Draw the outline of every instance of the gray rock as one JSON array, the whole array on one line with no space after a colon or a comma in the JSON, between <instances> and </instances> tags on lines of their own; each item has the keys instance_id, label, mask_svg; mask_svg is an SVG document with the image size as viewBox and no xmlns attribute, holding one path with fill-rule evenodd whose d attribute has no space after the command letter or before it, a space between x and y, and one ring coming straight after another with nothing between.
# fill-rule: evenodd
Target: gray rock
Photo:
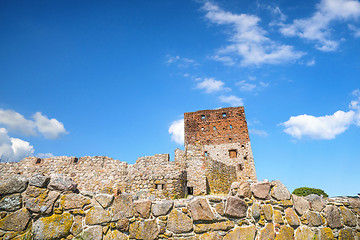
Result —
<instances>
[{"instance_id":1,"label":"gray rock","mask_svg":"<svg viewBox=\"0 0 360 240\"><path fill-rule=\"evenodd\" d=\"M238 190L237 196L241 197L242 198L251 198L251 192L250 183L248 182L241 182Z\"/></svg>"},{"instance_id":2,"label":"gray rock","mask_svg":"<svg viewBox=\"0 0 360 240\"><path fill-rule=\"evenodd\" d=\"M192 219L182 212L176 209L173 209L168 216L167 225L167 227L171 232L176 233L184 233L189 232L193 230L193 223Z\"/></svg>"},{"instance_id":3,"label":"gray rock","mask_svg":"<svg viewBox=\"0 0 360 240\"><path fill-rule=\"evenodd\" d=\"M96 225L110 222L111 218L110 212L100 207L92 207L87 213L86 215L85 222L88 225Z\"/></svg>"},{"instance_id":4,"label":"gray rock","mask_svg":"<svg viewBox=\"0 0 360 240\"><path fill-rule=\"evenodd\" d=\"M102 240L103 236L102 227L100 226L93 226L88 228L80 235L82 239L100 240Z\"/></svg>"},{"instance_id":5,"label":"gray rock","mask_svg":"<svg viewBox=\"0 0 360 240\"><path fill-rule=\"evenodd\" d=\"M252 215L254 219L258 219L259 218L261 213L260 210L260 204L256 202L256 204L255 202L252 206L252 210L251 208L252 211Z\"/></svg>"},{"instance_id":6,"label":"gray rock","mask_svg":"<svg viewBox=\"0 0 360 240\"><path fill-rule=\"evenodd\" d=\"M343 226L341 222L341 216L339 211L337 207L329 205L330 206L326 206L326 207L324 210L324 214L327 221L328 226L331 228L340 228Z\"/></svg>"},{"instance_id":7,"label":"gray rock","mask_svg":"<svg viewBox=\"0 0 360 240\"><path fill-rule=\"evenodd\" d=\"M298 216L296 215L295 211L291 208L287 208L285 211L285 217L289 225L295 228L299 226L300 226L300 220Z\"/></svg>"},{"instance_id":8,"label":"gray rock","mask_svg":"<svg viewBox=\"0 0 360 240\"><path fill-rule=\"evenodd\" d=\"M150 214L151 206L152 202L151 201L146 199L141 199L143 200L138 200L134 202L134 209L136 216L140 216L140 217L145 219L149 218Z\"/></svg>"},{"instance_id":9,"label":"gray rock","mask_svg":"<svg viewBox=\"0 0 360 240\"><path fill-rule=\"evenodd\" d=\"M58 174L56 174L52 176L51 177L48 187L49 190L53 190L61 192L68 191L75 191L77 188L77 183L75 183L71 178Z\"/></svg>"},{"instance_id":10,"label":"gray rock","mask_svg":"<svg viewBox=\"0 0 360 240\"><path fill-rule=\"evenodd\" d=\"M6 211L10 212L15 211L21 208L22 204L22 199L21 194L20 194L16 193L18 194L8 195L4 197L0 200L0 211Z\"/></svg>"},{"instance_id":11,"label":"gray rock","mask_svg":"<svg viewBox=\"0 0 360 240\"><path fill-rule=\"evenodd\" d=\"M33 230L34 238L36 240L45 240L60 239L64 238L70 234L70 230L73 223L73 216L69 213L65 212L62 214L54 214L50 216L41 218L36 221L33 226Z\"/></svg>"},{"instance_id":12,"label":"gray rock","mask_svg":"<svg viewBox=\"0 0 360 240\"><path fill-rule=\"evenodd\" d=\"M270 193L269 195L270 189L270 184L269 182L261 181L263 182L253 183L251 186L251 190L254 195L255 198L264 199L270 199Z\"/></svg>"},{"instance_id":13,"label":"gray rock","mask_svg":"<svg viewBox=\"0 0 360 240\"><path fill-rule=\"evenodd\" d=\"M350 210L343 206L340 206L341 216L342 214L344 224L351 227L355 227L356 225L356 218L355 214L350 211Z\"/></svg>"},{"instance_id":14,"label":"gray rock","mask_svg":"<svg viewBox=\"0 0 360 240\"><path fill-rule=\"evenodd\" d=\"M239 186L240 188L240 183L238 182L233 182L230 187L230 190L229 195L232 196L236 196L238 192Z\"/></svg>"},{"instance_id":15,"label":"gray rock","mask_svg":"<svg viewBox=\"0 0 360 240\"><path fill-rule=\"evenodd\" d=\"M241 199L237 197L230 196L226 198L225 215L232 217L239 218L245 217L247 212L248 206L246 202Z\"/></svg>"},{"instance_id":16,"label":"gray rock","mask_svg":"<svg viewBox=\"0 0 360 240\"><path fill-rule=\"evenodd\" d=\"M308 201L303 197L298 196L293 194L292 196L294 205L294 208L296 211L300 216L307 212L310 208L310 205Z\"/></svg>"},{"instance_id":17,"label":"gray rock","mask_svg":"<svg viewBox=\"0 0 360 240\"><path fill-rule=\"evenodd\" d=\"M57 200L60 194L58 192L54 191L50 191L46 189L37 188L37 187L30 186L25 193L24 198L24 206L29 210L33 212L40 213L49 214L52 212L55 201Z\"/></svg>"},{"instance_id":18,"label":"gray rock","mask_svg":"<svg viewBox=\"0 0 360 240\"><path fill-rule=\"evenodd\" d=\"M317 212L308 211L305 215L306 218L308 222L308 225L311 227L315 227L319 226L323 224L323 221L320 215L321 214L315 213Z\"/></svg>"},{"instance_id":19,"label":"gray rock","mask_svg":"<svg viewBox=\"0 0 360 240\"><path fill-rule=\"evenodd\" d=\"M28 179L25 177L21 175L12 175L9 179L4 182L0 182L0 196L14 193L19 193L25 191L26 188L28 183Z\"/></svg>"},{"instance_id":20,"label":"gray rock","mask_svg":"<svg viewBox=\"0 0 360 240\"><path fill-rule=\"evenodd\" d=\"M158 236L160 231L156 222L156 218L151 220L139 221L135 222L130 225L129 234L129 238L134 239L153 240L157 239Z\"/></svg>"},{"instance_id":21,"label":"gray rock","mask_svg":"<svg viewBox=\"0 0 360 240\"><path fill-rule=\"evenodd\" d=\"M97 194L95 197L96 201L104 208L105 208L109 207L112 203L114 199L114 196L109 194Z\"/></svg>"},{"instance_id":22,"label":"gray rock","mask_svg":"<svg viewBox=\"0 0 360 240\"><path fill-rule=\"evenodd\" d=\"M309 202L310 203L310 207L314 210L320 212L325 206L325 202L322 197L319 196L315 194L311 194L307 196L306 197L306 198Z\"/></svg>"},{"instance_id":23,"label":"gray rock","mask_svg":"<svg viewBox=\"0 0 360 240\"><path fill-rule=\"evenodd\" d=\"M112 206L110 207L110 211L112 214L112 221L116 221L125 218L129 218L133 216L133 202L132 195L130 194L124 193L115 197Z\"/></svg>"},{"instance_id":24,"label":"gray rock","mask_svg":"<svg viewBox=\"0 0 360 240\"><path fill-rule=\"evenodd\" d=\"M29 180L29 185L38 187L43 188L45 188L49 182L50 178L50 177L42 175L43 174L36 174L32 176L31 176Z\"/></svg>"},{"instance_id":25,"label":"gray rock","mask_svg":"<svg viewBox=\"0 0 360 240\"><path fill-rule=\"evenodd\" d=\"M30 220L30 214L26 208L23 208L13 213L7 215L7 216L0 220L0 229L7 231L14 231L16 232L25 230L25 229L27 225Z\"/></svg>"},{"instance_id":26,"label":"gray rock","mask_svg":"<svg viewBox=\"0 0 360 240\"><path fill-rule=\"evenodd\" d=\"M73 209L78 209L82 208L86 205L91 204L90 199L79 194L71 193L70 194L66 194L61 197L60 201L62 208L66 210Z\"/></svg>"},{"instance_id":27,"label":"gray rock","mask_svg":"<svg viewBox=\"0 0 360 240\"><path fill-rule=\"evenodd\" d=\"M289 200L291 196L290 193L286 187L278 180L272 182L272 186L273 184L274 186L271 190L271 196L277 200L280 201L285 200Z\"/></svg>"},{"instance_id":28,"label":"gray rock","mask_svg":"<svg viewBox=\"0 0 360 240\"><path fill-rule=\"evenodd\" d=\"M154 216L156 217L168 214L172 208L174 204L174 201L172 200L162 200L164 201L154 202L152 205L152 209L151 209Z\"/></svg>"},{"instance_id":29,"label":"gray rock","mask_svg":"<svg viewBox=\"0 0 360 240\"><path fill-rule=\"evenodd\" d=\"M215 219L215 217L212 211L211 210L209 205L206 199L202 198L195 198L195 199L191 201L188 205L189 210L190 210L193 221L210 221Z\"/></svg>"}]
</instances>

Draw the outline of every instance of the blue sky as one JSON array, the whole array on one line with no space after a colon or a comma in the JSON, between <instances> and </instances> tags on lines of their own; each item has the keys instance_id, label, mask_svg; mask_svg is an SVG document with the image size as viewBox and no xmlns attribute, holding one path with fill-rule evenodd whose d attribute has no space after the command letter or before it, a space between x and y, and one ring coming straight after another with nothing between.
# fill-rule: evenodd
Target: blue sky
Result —
<instances>
[{"instance_id":1,"label":"blue sky","mask_svg":"<svg viewBox=\"0 0 360 240\"><path fill-rule=\"evenodd\" d=\"M26 156L107 156L134 164L137 157L163 153L173 154L175 148L182 148L182 120L184 112L233 106L244 105L248 123L258 179L280 179L290 190L303 186L321 188L331 195L355 195L359 192L360 118L360 43L360 2L355 0L279 1L197 1L193 0L171 1L37 1L0 1L0 155L3 161L17 161Z\"/></svg>"}]
</instances>

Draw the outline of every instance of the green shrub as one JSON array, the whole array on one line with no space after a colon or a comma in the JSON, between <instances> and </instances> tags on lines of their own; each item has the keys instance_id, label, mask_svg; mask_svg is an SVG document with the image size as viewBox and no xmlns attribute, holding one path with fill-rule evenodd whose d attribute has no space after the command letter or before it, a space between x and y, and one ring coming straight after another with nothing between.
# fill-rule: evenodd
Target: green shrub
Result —
<instances>
[{"instance_id":1,"label":"green shrub","mask_svg":"<svg viewBox=\"0 0 360 240\"><path fill-rule=\"evenodd\" d=\"M297 188L291 193L299 196L306 196L310 194L315 194L320 196L322 195L324 197L328 197L328 193L327 195L322 189L311 188L305 187L299 187L301 188Z\"/></svg>"}]
</instances>

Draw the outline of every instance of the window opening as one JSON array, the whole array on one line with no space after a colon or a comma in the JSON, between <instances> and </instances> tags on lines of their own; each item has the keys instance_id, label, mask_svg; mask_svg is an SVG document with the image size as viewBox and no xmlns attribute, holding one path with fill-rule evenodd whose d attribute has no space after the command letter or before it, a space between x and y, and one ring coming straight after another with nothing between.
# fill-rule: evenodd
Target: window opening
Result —
<instances>
[{"instance_id":1,"label":"window opening","mask_svg":"<svg viewBox=\"0 0 360 240\"><path fill-rule=\"evenodd\" d=\"M202 127L201 130L204 131L204 127Z\"/></svg>"},{"instance_id":2,"label":"window opening","mask_svg":"<svg viewBox=\"0 0 360 240\"><path fill-rule=\"evenodd\" d=\"M37 158L36 163L36 164L40 164L41 163L41 159L39 158Z\"/></svg>"},{"instance_id":3,"label":"window opening","mask_svg":"<svg viewBox=\"0 0 360 240\"><path fill-rule=\"evenodd\" d=\"M78 163L78 158L74 158L73 163Z\"/></svg>"},{"instance_id":4,"label":"window opening","mask_svg":"<svg viewBox=\"0 0 360 240\"><path fill-rule=\"evenodd\" d=\"M229 138L229 142L231 143L232 142L232 138Z\"/></svg>"},{"instance_id":5,"label":"window opening","mask_svg":"<svg viewBox=\"0 0 360 240\"><path fill-rule=\"evenodd\" d=\"M225 117L226 117L226 113L223 113L222 116Z\"/></svg>"},{"instance_id":6,"label":"window opening","mask_svg":"<svg viewBox=\"0 0 360 240\"><path fill-rule=\"evenodd\" d=\"M230 129L233 129L232 125L230 125Z\"/></svg>"},{"instance_id":7,"label":"window opening","mask_svg":"<svg viewBox=\"0 0 360 240\"><path fill-rule=\"evenodd\" d=\"M237 156L237 151L233 149L231 150L229 150L229 157L232 158L236 158Z\"/></svg>"},{"instance_id":8,"label":"window opening","mask_svg":"<svg viewBox=\"0 0 360 240\"><path fill-rule=\"evenodd\" d=\"M201 118L204 119L205 119L205 115L202 115Z\"/></svg>"},{"instance_id":9,"label":"window opening","mask_svg":"<svg viewBox=\"0 0 360 240\"><path fill-rule=\"evenodd\" d=\"M208 152L206 150L204 153L205 156L208 156Z\"/></svg>"},{"instance_id":10,"label":"window opening","mask_svg":"<svg viewBox=\"0 0 360 240\"><path fill-rule=\"evenodd\" d=\"M155 189L160 190L164 190L165 188L165 184L155 184Z\"/></svg>"},{"instance_id":11,"label":"window opening","mask_svg":"<svg viewBox=\"0 0 360 240\"><path fill-rule=\"evenodd\" d=\"M121 190L119 189L118 188L116 193L118 197L121 193Z\"/></svg>"},{"instance_id":12,"label":"window opening","mask_svg":"<svg viewBox=\"0 0 360 240\"><path fill-rule=\"evenodd\" d=\"M247 160L247 156L244 156L244 160Z\"/></svg>"},{"instance_id":13,"label":"window opening","mask_svg":"<svg viewBox=\"0 0 360 240\"><path fill-rule=\"evenodd\" d=\"M187 194L189 195L193 195L193 187L187 187Z\"/></svg>"},{"instance_id":14,"label":"window opening","mask_svg":"<svg viewBox=\"0 0 360 240\"><path fill-rule=\"evenodd\" d=\"M214 125L213 129L216 130L216 127Z\"/></svg>"}]
</instances>

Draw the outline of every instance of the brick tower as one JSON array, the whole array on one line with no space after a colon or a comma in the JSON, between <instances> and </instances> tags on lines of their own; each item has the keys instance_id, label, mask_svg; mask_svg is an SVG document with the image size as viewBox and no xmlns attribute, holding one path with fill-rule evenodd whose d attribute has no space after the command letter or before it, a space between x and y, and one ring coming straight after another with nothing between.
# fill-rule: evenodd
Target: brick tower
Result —
<instances>
[{"instance_id":1,"label":"brick tower","mask_svg":"<svg viewBox=\"0 0 360 240\"><path fill-rule=\"evenodd\" d=\"M244 107L231 107L214 110L203 110L184 114L185 136L185 147L187 162L187 183L188 191L192 192L196 195L205 194L214 189L221 193L221 183L218 178L223 179L227 177L222 175L229 174L227 181L237 180L242 181L250 179L256 182L256 173L247 125L245 116ZM230 176L233 171L235 178ZM221 172L221 168L227 169Z\"/></svg>"}]
</instances>

